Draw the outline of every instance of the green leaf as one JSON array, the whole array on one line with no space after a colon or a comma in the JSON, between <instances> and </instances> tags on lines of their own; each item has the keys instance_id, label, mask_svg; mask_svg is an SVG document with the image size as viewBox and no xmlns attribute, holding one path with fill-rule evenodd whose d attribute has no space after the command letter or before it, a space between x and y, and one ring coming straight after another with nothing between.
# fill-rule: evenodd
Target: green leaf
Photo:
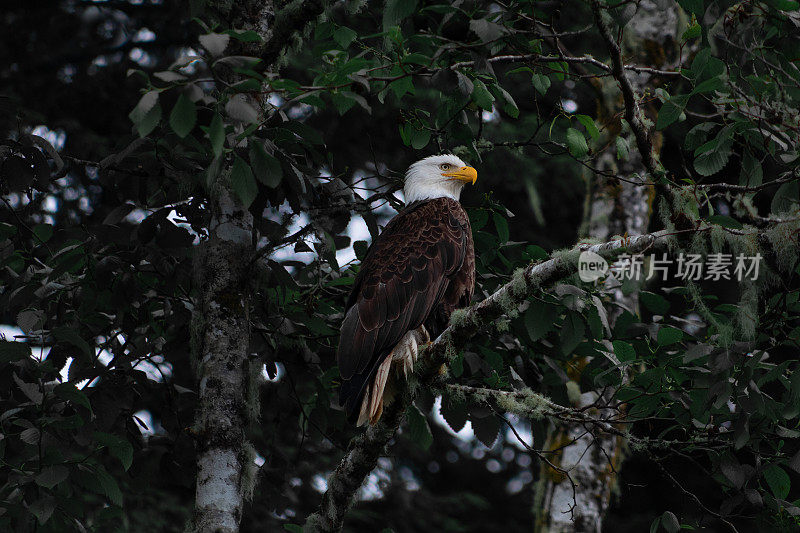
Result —
<instances>
[{"instance_id":1,"label":"green leaf","mask_svg":"<svg viewBox=\"0 0 800 533\"><path fill-rule=\"evenodd\" d=\"M473 87L472 98L479 107L487 111L492 111L492 105L495 99L484 83L484 82L476 78L473 82Z\"/></svg>"},{"instance_id":2,"label":"green leaf","mask_svg":"<svg viewBox=\"0 0 800 533\"><path fill-rule=\"evenodd\" d=\"M669 533L677 533L681 528L680 522L678 520L675 514L669 511L665 511L661 517L661 523L665 530Z\"/></svg>"},{"instance_id":3,"label":"green leaf","mask_svg":"<svg viewBox=\"0 0 800 533\"><path fill-rule=\"evenodd\" d=\"M729 146L726 142L724 145L717 148L713 148L697 156L694 161L694 168L701 176L710 176L715 174L724 168L727 163L730 156L730 150Z\"/></svg>"},{"instance_id":4,"label":"green leaf","mask_svg":"<svg viewBox=\"0 0 800 533\"><path fill-rule=\"evenodd\" d=\"M413 80L411 76L406 76L390 83L388 87L399 101L406 94L415 94L415 89L413 84Z\"/></svg>"},{"instance_id":5,"label":"green leaf","mask_svg":"<svg viewBox=\"0 0 800 533\"><path fill-rule=\"evenodd\" d=\"M169 117L169 122L172 129L179 137L184 138L195 126L197 119L197 112L195 103L189 98L185 94L181 94L178 99Z\"/></svg>"},{"instance_id":6,"label":"green leaf","mask_svg":"<svg viewBox=\"0 0 800 533\"><path fill-rule=\"evenodd\" d=\"M498 85L495 86L496 92L500 94L504 102L503 109L507 114L513 118L517 118L519 115L519 109L512 96L504 89Z\"/></svg>"},{"instance_id":7,"label":"green leaf","mask_svg":"<svg viewBox=\"0 0 800 533\"><path fill-rule=\"evenodd\" d=\"M551 84L551 81L549 77L543 74L537 73L533 73L531 79L533 85L536 91L540 93L541 95L545 95Z\"/></svg>"},{"instance_id":8,"label":"green leaf","mask_svg":"<svg viewBox=\"0 0 800 533\"><path fill-rule=\"evenodd\" d=\"M85 393L75 387L75 385L71 383L64 383L57 385L54 389L54 391L57 396L74 404L83 406L90 411L92 411L91 405L89 400Z\"/></svg>"},{"instance_id":9,"label":"green leaf","mask_svg":"<svg viewBox=\"0 0 800 533\"><path fill-rule=\"evenodd\" d=\"M410 146L416 149L420 149L425 147L429 143L431 135L431 131L424 129L418 129L413 123L407 123L400 126L401 137L405 145Z\"/></svg>"},{"instance_id":10,"label":"green leaf","mask_svg":"<svg viewBox=\"0 0 800 533\"><path fill-rule=\"evenodd\" d=\"M123 500L123 496L116 481L102 466L98 465L95 470L95 477L103 494L115 505L122 506Z\"/></svg>"},{"instance_id":11,"label":"green leaf","mask_svg":"<svg viewBox=\"0 0 800 533\"><path fill-rule=\"evenodd\" d=\"M789 495L791 484L788 474L779 466L775 464L770 464L763 470L763 475L773 495L778 499L785 500Z\"/></svg>"},{"instance_id":12,"label":"green leaf","mask_svg":"<svg viewBox=\"0 0 800 533\"><path fill-rule=\"evenodd\" d=\"M708 217L708 221L715 224L728 228L737 229L742 229L743 225L738 221L731 217L726 215L713 215Z\"/></svg>"},{"instance_id":13,"label":"green leaf","mask_svg":"<svg viewBox=\"0 0 800 533\"><path fill-rule=\"evenodd\" d=\"M150 111L158 104L159 92L154 90L145 93L140 99L135 107L128 115L130 119L134 124L138 124L143 121Z\"/></svg>"},{"instance_id":14,"label":"green leaf","mask_svg":"<svg viewBox=\"0 0 800 533\"><path fill-rule=\"evenodd\" d=\"M712 122L706 122L693 127L686 135L684 143L684 147L688 150L692 150L693 151L706 142L709 132L717 126Z\"/></svg>"},{"instance_id":15,"label":"green leaf","mask_svg":"<svg viewBox=\"0 0 800 533\"><path fill-rule=\"evenodd\" d=\"M596 140L600 136L600 132L596 125L594 120L590 116L580 114L575 116L580 123L584 126L592 138Z\"/></svg>"},{"instance_id":16,"label":"green leaf","mask_svg":"<svg viewBox=\"0 0 800 533\"><path fill-rule=\"evenodd\" d=\"M537 341L542 338L554 328L555 309L553 305L537 300L531 300L529 308L525 311L524 322L527 332L533 342Z\"/></svg>"},{"instance_id":17,"label":"green leaf","mask_svg":"<svg viewBox=\"0 0 800 533\"><path fill-rule=\"evenodd\" d=\"M249 208L256 196L258 191L256 182L250 167L241 157L235 154L231 175L231 185L233 190L241 201L245 209Z\"/></svg>"},{"instance_id":18,"label":"green leaf","mask_svg":"<svg viewBox=\"0 0 800 533\"><path fill-rule=\"evenodd\" d=\"M560 337L561 352L566 355L572 353L577 346L584 338L585 330L585 326L581 317L578 313L570 311L567 314L562 325Z\"/></svg>"},{"instance_id":19,"label":"green leaf","mask_svg":"<svg viewBox=\"0 0 800 533\"><path fill-rule=\"evenodd\" d=\"M525 249L524 256L527 256L526 261L537 261L548 257L548 253L541 247L537 245L527 245Z\"/></svg>"},{"instance_id":20,"label":"green leaf","mask_svg":"<svg viewBox=\"0 0 800 533\"><path fill-rule=\"evenodd\" d=\"M11 237L17 233L17 229L14 225L6 223L0 223L0 241L4 240Z\"/></svg>"},{"instance_id":21,"label":"green leaf","mask_svg":"<svg viewBox=\"0 0 800 533\"><path fill-rule=\"evenodd\" d=\"M629 152L629 147L628 142L623 136L618 136L615 140L616 154L618 160L623 160L627 159Z\"/></svg>"},{"instance_id":22,"label":"green leaf","mask_svg":"<svg viewBox=\"0 0 800 533\"><path fill-rule=\"evenodd\" d=\"M574 128L568 128L566 134L566 141L570 154L577 158L582 158L588 153L589 149L585 138L583 134Z\"/></svg>"},{"instance_id":23,"label":"green leaf","mask_svg":"<svg viewBox=\"0 0 800 533\"><path fill-rule=\"evenodd\" d=\"M657 533L661 522L661 516L655 518L651 523L650 529L650 533Z\"/></svg>"},{"instance_id":24,"label":"green leaf","mask_svg":"<svg viewBox=\"0 0 800 533\"><path fill-rule=\"evenodd\" d=\"M745 151L742 161L742 165L739 178L739 185L753 187L761 185L763 181L763 170L760 161L752 155L749 151Z\"/></svg>"},{"instance_id":25,"label":"green leaf","mask_svg":"<svg viewBox=\"0 0 800 533\"><path fill-rule=\"evenodd\" d=\"M669 302L663 297L652 292L642 291L639 296L642 303L652 312L659 315L665 315L669 307Z\"/></svg>"},{"instance_id":26,"label":"green leaf","mask_svg":"<svg viewBox=\"0 0 800 533\"><path fill-rule=\"evenodd\" d=\"M685 31L682 36L682 40L686 41L700 36L702 32L701 27L696 21L690 26Z\"/></svg>"},{"instance_id":27,"label":"green leaf","mask_svg":"<svg viewBox=\"0 0 800 533\"><path fill-rule=\"evenodd\" d=\"M30 345L24 342L9 341L0 339L0 363L3 363L21 360L31 355Z\"/></svg>"},{"instance_id":28,"label":"green leaf","mask_svg":"<svg viewBox=\"0 0 800 533\"><path fill-rule=\"evenodd\" d=\"M406 411L406 416L408 423L409 437L424 450L428 449L432 443L433 437L427 419L414 404L410 404Z\"/></svg>"},{"instance_id":29,"label":"green leaf","mask_svg":"<svg viewBox=\"0 0 800 533\"><path fill-rule=\"evenodd\" d=\"M679 342L683 339L683 331L679 329L672 327L663 327L659 329L657 336L657 341L660 346L665 346L673 344Z\"/></svg>"},{"instance_id":30,"label":"green leaf","mask_svg":"<svg viewBox=\"0 0 800 533\"><path fill-rule=\"evenodd\" d=\"M78 333L75 329L67 326L62 326L52 330L52 334L58 341L70 344L78 348L86 355L90 357L94 356L94 350Z\"/></svg>"},{"instance_id":31,"label":"green leaf","mask_svg":"<svg viewBox=\"0 0 800 533\"><path fill-rule=\"evenodd\" d=\"M783 11L794 11L800 9L800 2L793 0L766 0L766 3L770 5L776 9Z\"/></svg>"},{"instance_id":32,"label":"green leaf","mask_svg":"<svg viewBox=\"0 0 800 533\"><path fill-rule=\"evenodd\" d=\"M791 181L781 185L778 189L773 197L771 204L771 211L773 214L790 212L795 210L797 208L800 197L800 187L797 181Z\"/></svg>"},{"instance_id":33,"label":"green leaf","mask_svg":"<svg viewBox=\"0 0 800 533\"><path fill-rule=\"evenodd\" d=\"M365 258L368 250L368 242L361 240L353 242L353 249L355 254L357 258L361 261Z\"/></svg>"},{"instance_id":34,"label":"green leaf","mask_svg":"<svg viewBox=\"0 0 800 533\"><path fill-rule=\"evenodd\" d=\"M210 125L208 132L208 134L215 157L220 157L223 151L225 139L225 127L221 116L217 113L215 113Z\"/></svg>"},{"instance_id":35,"label":"green leaf","mask_svg":"<svg viewBox=\"0 0 800 533\"><path fill-rule=\"evenodd\" d=\"M345 27L338 27L333 33L333 38L336 43L343 49L347 49L347 48L357 36L357 32L349 28Z\"/></svg>"},{"instance_id":36,"label":"green leaf","mask_svg":"<svg viewBox=\"0 0 800 533\"><path fill-rule=\"evenodd\" d=\"M262 42L262 37L256 32L252 30L240 31L230 29L223 32L233 37L242 42L248 43L253 42Z\"/></svg>"},{"instance_id":37,"label":"green leaf","mask_svg":"<svg viewBox=\"0 0 800 533\"><path fill-rule=\"evenodd\" d=\"M60 465L56 465L43 468L41 472L35 477L36 484L46 488L51 489L68 478L69 470L66 466Z\"/></svg>"},{"instance_id":38,"label":"green leaf","mask_svg":"<svg viewBox=\"0 0 800 533\"><path fill-rule=\"evenodd\" d=\"M27 510L36 517L40 525L44 525L49 519L51 517L56 506L56 500L51 497L45 497L31 504Z\"/></svg>"},{"instance_id":39,"label":"green leaf","mask_svg":"<svg viewBox=\"0 0 800 533\"><path fill-rule=\"evenodd\" d=\"M691 94L698 94L716 91L721 89L724 87L724 83L723 79L719 75L704 81L695 87Z\"/></svg>"},{"instance_id":40,"label":"green leaf","mask_svg":"<svg viewBox=\"0 0 800 533\"><path fill-rule=\"evenodd\" d=\"M614 340L612 344L613 345L614 353L619 361L622 362L632 361L636 358L636 354L634 349L632 345L624 341L620 340Z\"/></svg>"},{"instance_id":41,"label":"green leaf","mask_svg":"<svg viewBox=\"0 0 800 533\"><path fill-rule=\"evenodd\" d=\"M411 145L414 149L419 150L425 147L430 142L431 132L427 130L415 130L415 134L411 135Z\"/></svg>"},{"instance_id":42,"label":"green leaf","mask_svg":"<svg viewBox=\"0 0 800 533\"><path fill-rule=\"evenodd\" d=\"M465 403L452 397L443 397L440 409L440 413L452 430L457 433L463 429L467 420L467 411Z\"/></svg>"},{"instance_id":43,"label":"green leaf","mask_svg":"<svg viewBox=\"0 0 800 533\"><path fill-rule=\"evenodd\" d=\"M95 441L102 446L106 447L111 455L119 460L126 471L130 468L133 460L133 448L128 440L113 434L99 432L95 432L94 437Z\"/></svg>"},{"instance_id":44,"label":"green leaf","mask_svg":"<svg viewBox=\"0 0 800 533\"><path fill-rule=\"evenodd\" d=\"M52 225L46 224L39 224L33 227L33 233L39 241L43 243L48 241L51 237L54 229Z\"/></svg>"},{"instance_id":45,"label":"green leaf","mask_svg":"<svg viewBox=\"0 0 800 533\"><path fill-rule=\"evenodd\" d=\"M230 35L226 33L209 33L211 34L200 35L198 38L200 44L210 52L212 56L217 57L221 56L224 52L230 40Z\"/></svg>"},{"instance_id":46,"label":"green leaf","mask_svg":"<svg viewBox=\"0 0 800 533\"><path fill-rule=\"evenodd\" d=\"M142 119L142 120L136 123L136 128L140 137L143 138L150 134L158 125L161 119L162 111L160 104L156 104Z\"/></svg>"},{"instance_id":47,"label":"green leaf","mask_svg":"<svg viewBox=\"0 0 800 533\"><path fill-rule=\"evenodd\" d=\"M256 140L251 140L249 151L251 166L257 180L268 187L275 188L281 183L283 177L282 168L279 160L273 156L267 153L262 143Z\"/></svg>"},{"instance_id":48,"label":"green leaf","mask_svg":"<svg viewBox=\"0 0 800 533\"><path fill-rule=\"evenodd\" d=\"M356 104L355 100L349 97L344 93L340 91L336 91L331 96L334 106L339 114L339 115L343 115L352 108Z\"/></svg>"},{"instance_id":49,"label":"green leaf","mask_svg":"<svg viewBox=\"0 0 800 533\"><path fill-rule=\"evenodd\" d=\"M681 115L689 99L690 95L674 95L668 101L664 103L659 111L656 126L657 130L662 130L677 120Z\"/></svg>"},{"instance_id":50,"label":"green leaf","mask_svg":"<svg viewBox=\"0 0 800 533\"><path fill-rule=\"evenodd\" d=\"M474 416L470 416L470 419L476 438L488 448L492 448L497 439L501 427L501 423L497 416L491 415L483 417Z\"/></svg>"},{"instance_id":51,"label":"green leaf","mask_svg":"<svg viewBox=\"0 0 800 533\"><path fill-rule=\"evenodd\" d=\"M479 346L478 349L483 358L489 366L493 369L497 371L501 371L503 366L503 358L501 354L494 350L492 350L483 346Z\"/></svg>"},{"instance_id":52,"label":"green leaf","mask_svg":"<svg viewBox=\"0 0 800 533\"><path fill-rule=\"evenodd\" d=\"M428 66L431 62L432 58L424 54L414 52L403 56L402 61L405 64L414 64L422 66Z\"/></svg>"},{"instance_id":53,"label":"green leaf","mask_svg":"<svg viewBox=\"0 0 800 533\"><path fill-rule=\"evenodd\" d=\"M507 220L503 216L496 212L493 212L492 216L501 244L508 242L510 234L509 233L509 228Z\"/></svg>"},{"instance_id":54,"label":"green leaf","mask_svg":"<svg viewBox=\"0 0 800 533\"><path fill-rule=\"evenodd\" d=\"M468 214L473 232L476 232L484 228L488 221L489 215L489 211L485 209L481 208L468 208Z\"/></svg>"},{"instance_id":55,"label":"green leaf","mask_svg":"<svg viewBox=\"0 0 800 533\"><path fill-rule=\"evenodd\" d=\"M383 31L387 31L391 27L397 25L404 19L415 12L417 4L417 0L387 0L383 13Z\"/></svg>"}]
</instances>

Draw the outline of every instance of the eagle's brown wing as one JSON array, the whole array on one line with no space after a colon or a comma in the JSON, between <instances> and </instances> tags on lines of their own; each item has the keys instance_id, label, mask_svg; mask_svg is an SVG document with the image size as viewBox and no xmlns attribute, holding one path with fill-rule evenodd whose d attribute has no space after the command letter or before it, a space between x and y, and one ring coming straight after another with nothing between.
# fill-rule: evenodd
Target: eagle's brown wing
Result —
<instances>
[{"instance_id":1,"label":"eagle's brown wing","mask_svg":"<svg viewBox=\"0 0 800 533\"><path fill-rule=\"evenodd\" d=\"M422 325L442 301L446 292L468 303L474 283L474 263L471 231L466 213L457 201L447 198L439 198L411 205L393 218L370 248L355 281L342 326L337 356L341 378L340 401L352 419L357 415L365 391L383 360L406 333ZM473 270L468 276L457 275L466 264ZM467 280L469 287L453 287L453 283L466 285ZM455 305L448 305L448 314Z\"/></svg>"}]
</instances>

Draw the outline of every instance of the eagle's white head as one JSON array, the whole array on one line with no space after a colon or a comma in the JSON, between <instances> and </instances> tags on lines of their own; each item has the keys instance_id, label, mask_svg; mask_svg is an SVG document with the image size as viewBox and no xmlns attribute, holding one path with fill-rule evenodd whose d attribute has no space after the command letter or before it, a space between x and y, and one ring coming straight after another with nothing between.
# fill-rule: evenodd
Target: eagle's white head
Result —
<instances>
[{"instance_id":1,"label":"eagle's white head","mask_svg":"<svg viewBox=\"0 0 800 533\"><path fill-rule=\"evenodd\" d=\"M462 189L466 183L474 184L477 178L477 171L464 163L461 159L451 154L446 154L427 157L411 165L407 171L405 176L404 193L406 204L422 200L446 197L458 200Z\"/></svg>"}]
</instances>

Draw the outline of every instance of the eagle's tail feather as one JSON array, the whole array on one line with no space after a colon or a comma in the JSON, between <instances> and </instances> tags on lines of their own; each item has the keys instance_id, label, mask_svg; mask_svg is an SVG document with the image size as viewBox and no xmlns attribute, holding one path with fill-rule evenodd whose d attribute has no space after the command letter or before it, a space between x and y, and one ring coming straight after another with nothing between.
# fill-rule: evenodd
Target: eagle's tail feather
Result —
<instances>
[{"instance_id":1,"label":"eagle's tail feather","mask_svg":"<svg viewBox=\"0 0 800 533\"><path fill-rule=\"evenodd\" d=\"M430 341L430 337L425 327L421 326L415 330L407 332L400 341L387 356L378 368L372 382L367 388L366 393L363 398L357 422L358 427L369 421L371 425L376 424L383 412L384 402L389 403L393 399L394 393L393 388L389 382L390 370L393 365L397 367L398 372L402 369L403 376L407 378L409 371L413 371L413 366L417 359L419 351L419 345Z\"/></svg>"}]
</instances>

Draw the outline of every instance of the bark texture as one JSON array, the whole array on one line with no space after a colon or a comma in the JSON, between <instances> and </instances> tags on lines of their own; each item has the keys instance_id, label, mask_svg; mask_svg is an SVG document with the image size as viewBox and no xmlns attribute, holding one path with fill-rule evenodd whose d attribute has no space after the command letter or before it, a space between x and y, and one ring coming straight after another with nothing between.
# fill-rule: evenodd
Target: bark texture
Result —
<instances>
[{"instance_id":1,"label":"bark texture","mask_svg":"<svg viewBox=\"0 0 800 533\"><path fill-rule=\"evenodd\" d=\"M238 532L244 497L247 460L245 432L248 422L246 392L249 385L247 365L248 346L250 334L249 311L248 262L241 260L250 254L253 224L251 215L233 199L227 184L223 180L211 201L212 217L209 240L198 253L196 259L197 281L201 291L200 308L194 323L198 330L199 405L195 428L198 447L198 468L193 526L195 532Z\"/></svg>"},{"instance_id":2,"label":"bark texture","mask_svg":"<svg viewBox=\"0 0 800 533\"><path fill-rule=\"evenodd\" d=\"M439 369L464 348L472 337L491 325L500 317L513 310L543 286L575 273L580 252L586 250L594 252L609 260L622 252L637 253L666 246L669 235L665 232L621 239L601 244L580 246L570 251L557 254L551 259L516 271L513 279L484 300L465 309L455 312L447 329L421 353L413 377L401 385L397 398L384 413L380 422L352 440L344 457L328 481L328 489L324 495L319 510L307 518L304 531L333 532L341 530L344 518L365 478L375 466L379 457L399 426L406 409L413 401L417 387L423 385L438 388L443 386Z\"/></svg>"},{"instance_id":3,"label":"bark texture","mask_svg":"<svg viewBox=\"0 0 800 533\"><path fill-rule=\"evenodd\" d=\"M232 190L228 170L222 173L208 189L208 203L211 216L208 241L198 249L195 260L196 280L200 294L193 325L193 348L197 357L199 384L199 402L195 426L198 455L195 506L190 531L197 533L234 533L239 531L243 505L255 485L254 458L246 437L253 410L247 405L250 388L257 386L248 367L248 348L251 331L249 317L252 278L250 270L254 258L253 218ZM222 27L256 31L263 40L259 43L230 43L240 49L227 52L264 58L263 70L270 71L293 33L303 28L323 11L324 2L296 0L277 13L273 0L244 0L240 2L208 1L206 15ZM225 80L229 85L237 80L237 74L230 72ZM259 101L251 101L255 108L261 108ZM276 20L284 21L276 30Z\"/></svg>"},{"instance_id":4,"label":"bark texture","mask_svg":"<svg viewBox=\"0 0 800 533\"><path fill-rule=\"evenodd\" d=\"M623 68L623 46L639 58L659 68L665 59L664 50L674 41L678 27L677 5L670 1L665 9L660 2L645 0L638 4L636 13L625 28L626 41L622 45L617 42L598 2L593 3L596 24L611 56L613 77L599 89L605 97L599 116L614 116L621 104L629 129L620 134L632 149L627 158L618 163L609 149L597 159L600 170L613 172L622 179L613 182L601 177L591 177L583 231L590 239L607 240L613 235L643 235L649 224L654 188L651 184L661 170L653 146L654 140L647 128L639 99L652 80L653 74L646 72L631 74ZM552 461L568 475L555 471L548 464L543 464L535 502L536 530L540 532L574 532L597 533L601 532L603 516L610 502L616 481L616 475L624 457L625 442L622 437L580 421L555 424L543 448L556 451ZM619 413L603 408L613 398L615 390L582 392L576 408L596 406L597 418L608 419ZM626 296L617 288L613 294L617 303L633 312L638 308L637 293ZM646 50L660 50L660 58L642 57ZM619 313L613 307L608 316L611 323ZM583 368L588 361L576 361L576 368ZM574 381L581 382L578 374Z\"/></svg>"},{"instance_id":5,"label":"bark texture","mask_svg":"<svg viewBox=\"0 0 800 533\"><path fill-rule=\"evenodd\" d=\"M324 495L318 511L309 517L303 531L333 532L341 530L345 516L354 502L354 497L368 475L375 467L386 446L394 435L402 422L405 412L404 407L409 404L404 401L394 401L385 409L379 422L375 426L369 425L364 432L350 441L347 453L328 480L328 488Z\"/></svg>"}]
</instances>

